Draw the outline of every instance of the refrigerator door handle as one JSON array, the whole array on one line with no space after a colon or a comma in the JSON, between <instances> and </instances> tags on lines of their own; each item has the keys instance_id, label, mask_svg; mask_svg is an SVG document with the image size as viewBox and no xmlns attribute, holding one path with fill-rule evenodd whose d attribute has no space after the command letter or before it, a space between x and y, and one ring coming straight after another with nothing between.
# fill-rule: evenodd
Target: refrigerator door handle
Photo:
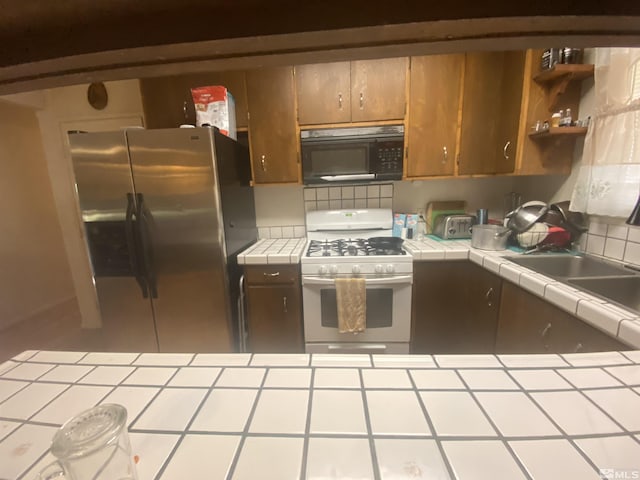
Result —
<instances>
[{"instance_id":1,"label":"refrigerator door handle","mask_svg":"<svg viewBox=\"0 0 640 480\"><path fill-rule=\"evenodd\" d=\"M158 298L157 285L157 278L153 258L153 252L149 234L147 212L144 203L144 196L140 193L136 193L137 206L136 217L137 231L141 246L144 265L144 270L146 274L149 291L151 298Z\"/></svg>"},{"instance_id":2,"label":"refrigerator door handle","mask_svg":"<svg viewBox=\"0 0 640 480\"><path fill-rule=\"evenodd\" d=\"M134 275L136 280L140 287L142 292L143 298L148 298L149 293L146 281L140 267L138 255L138 243L135 236L134 229L134 221L135 205L133 193L127 193L127 206L125 220L125 232L126 236L130 267Z\"/></svg>"}]
</instances>

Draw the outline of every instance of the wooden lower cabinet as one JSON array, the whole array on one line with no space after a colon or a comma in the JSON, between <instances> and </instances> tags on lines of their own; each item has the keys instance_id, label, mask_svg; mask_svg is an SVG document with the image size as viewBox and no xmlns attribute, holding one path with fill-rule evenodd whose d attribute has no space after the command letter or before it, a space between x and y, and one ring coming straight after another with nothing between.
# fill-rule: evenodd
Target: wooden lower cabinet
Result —
<instances>
[{"instance_id":1,"label":"wooden lower cabinet","mask_svg":"<svg viewBox=\"0 0 640 480\"><path fill-rule=\"evenodd\" d=\"M460 261L431 261L414 263L414 280L413 289L411 353L427 354L438 353L494 353L502 279L481 267L466 260Z\"/></svg>"},{"instance_id":2,"label":"wooden lower cabinet","mask_svg":"<svg viewBox=\"0 0 640 480\"><path fill-rule=\"evenodd\" d=\"M502 290L496 344L496 353L563 353L628 350L628 347L563 310L509 282L504 281Z\"/></svg>"},{"instance_id":3,"label":"wooden lower cabinet","mask_svg":"<svg viewBox=\"0 0 640 480\"><path fill-rule=\"evenodd\" d=\"M256 353L304 353L304 347L302 329L301 291L299 269L299 265L245 266L245 282L247 310L248 351Z\"/></svg>"}]
</instances>

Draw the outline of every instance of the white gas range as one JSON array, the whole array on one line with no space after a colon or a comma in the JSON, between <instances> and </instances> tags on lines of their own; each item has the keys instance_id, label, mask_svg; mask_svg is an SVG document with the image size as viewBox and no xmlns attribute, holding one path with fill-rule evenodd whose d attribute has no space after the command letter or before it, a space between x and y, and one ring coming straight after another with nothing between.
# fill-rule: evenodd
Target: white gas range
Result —
<instances>
[{"instance_id":1,"label":"white gas range","mask_svg":"<svg viewBox=\"0 0 640 480\"><path fill-rule=\"evenodd\" d=\"M411 302L413 263L412 257L398 245L401 241L392 237L393 215L391 209L346 209L340 210L314 211L307 213L307 236L309 240L304 255L301 260L305 341L306 352L359 353L409 353L409 345L411 325ZM341 277L363 277L366 281L366 331L357 334L339 333L338 328L335 279Z\"/></svg>"}]
</instances>

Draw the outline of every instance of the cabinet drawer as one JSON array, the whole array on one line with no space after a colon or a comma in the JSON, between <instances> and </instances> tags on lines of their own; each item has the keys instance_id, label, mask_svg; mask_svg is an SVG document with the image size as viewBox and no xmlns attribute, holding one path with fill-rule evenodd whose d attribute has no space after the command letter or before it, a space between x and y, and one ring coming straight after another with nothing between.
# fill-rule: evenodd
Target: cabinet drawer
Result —
<instances>
[{"instance_id":1,"label":"cabinet drawer","mask_svg":"<svg viewBox=\"0 0 640 480\"><path fill-rule=\"evenodd\" d=\"M245 266L245 279L247 283L251 285L264 284L294 284L299 282L299 265L262 265L260 266Z\"/></svg>"}]
</instances>

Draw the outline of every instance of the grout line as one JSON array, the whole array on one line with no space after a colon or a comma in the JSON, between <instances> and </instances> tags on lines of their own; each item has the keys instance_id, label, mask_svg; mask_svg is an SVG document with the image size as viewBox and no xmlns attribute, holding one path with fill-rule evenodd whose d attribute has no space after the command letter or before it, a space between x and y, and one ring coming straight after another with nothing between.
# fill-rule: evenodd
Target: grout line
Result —
<instances>
[{"instance_id":1,"label":"grout line","mask_svg":"<svg viewBox=\"0 0 640 480\"><path fill-rule=\"evenodd\" d=\"M217 374L218 375L209 389L208 393L204 395L200 402L194 411L189 421L182 432L179 433L179 437L171 450L158 470L155 478L160 478L166 469L181 443L189 431L189 428L197 416L221 375L222 371ZM141 416L156 399L165 388L161 388L149 403L145 407L136 418L136 423L141 417ZM167 383L173 379L179 370L177 370L168 381ZM176 434L176 431L166 432ZM128 431L132 432L133 428ZM130 424L133 425L134 421Z\"/></svg>"},{"instance_id":2,"label":"grout line","mask_svg":"<svg viewBox=\"0 0 640 480\"><path fill-rule=\"evenodd\" d=\"M536 400L527 389L523 389L524 394L543 414L562 435L562 437L570 443L574 448L588 463L597 473L599 470L594 461L591 460L578 446L573 439L576 438L580 438L580 435L569 435ZM606 437L612 435L608 433L603 434L589 434L585 435L585 438L594 438L598 436ZM514 380L516 379L507 371L507 374ZM624 434L624 432L620 432L618 433ZM573 391L580 391L577 389Z\"/></svg>"},{"instance_id":3,"label":"grout line","mask_svg":"<svg viewBox=\"0 0 640 480\"><path fill-rule=\"evenodd\" d=\"M313 403L312 402L314 390L316 368L311 366L311 376L309 386L309 393L307 409L307 416L305 426L305 431L304 435L302 457L301 456L300 474L299 478L302 479L306 478L310 432L311 415ZM312 356L309 354L309 363Z\"/></svg>"},{"instance_id":4,"label":"grout line","mask_svg":"<svg viewBox=\"0 0 640 480\"><path fill-rule=\"evenodd\" d=\"M226 478L230 480L232 478L238 462L248 434L249 432L249 428L251 424L259 403L263 388L267 378L270 369L268 367L263 374L262 380L258 388L254 402L248 416L238 445L228 469ZM252 352L251 357L251 361L254 355Z\"/></svg>"},{"instance_id":5,"label":"grout line","mask_svg":"<svg viewBox=\"0 0 640 480\"><path fill-rule=\"evenodd\" d=\"M435 428L435 426L430 416L421 396L410 371L407 372L407 373L411 382L420 407L430 430L443 462L451 479L456 478L453 468L444 450L442 443L442 439L438 434Z\"/></svg>"},{"instance_id":6,"label":"grout line","mask_svg":"<svg viewBox=\"0 0 640 480\"><path fill-rule=\"evenodd\" d=\"M497 436L497 441L500 441L511 456L524 475L529 480L533 480L528 471L509 443L508 444L509 437L503 434L479 400L476 394L477 390L471 389L459 370L455 370L458 376L465 386L467 390L466 391L471 397L486 419L494 430ZM513 390L509 393L522 393L522 388L514 392ZM513 377L512 380L517 386L518 383Z\"/></svg>"},{"instance_id":7,"label":"grout line","mask_svg":"<svg viewBox=\"0 0 640 480\"><path fill-rule=\"evenodd\" d=\"M366 394L362 368L357 368L361 386L361 396L363 404L363 411L365 419L365 423L367 431L367 435L370 451L373 474L375 479L380 479L380 469L378 463L377 454L373 437L371 421ZM372 363L371 355L369 353L370 362Z\"/></svg>"}]
</instances>

